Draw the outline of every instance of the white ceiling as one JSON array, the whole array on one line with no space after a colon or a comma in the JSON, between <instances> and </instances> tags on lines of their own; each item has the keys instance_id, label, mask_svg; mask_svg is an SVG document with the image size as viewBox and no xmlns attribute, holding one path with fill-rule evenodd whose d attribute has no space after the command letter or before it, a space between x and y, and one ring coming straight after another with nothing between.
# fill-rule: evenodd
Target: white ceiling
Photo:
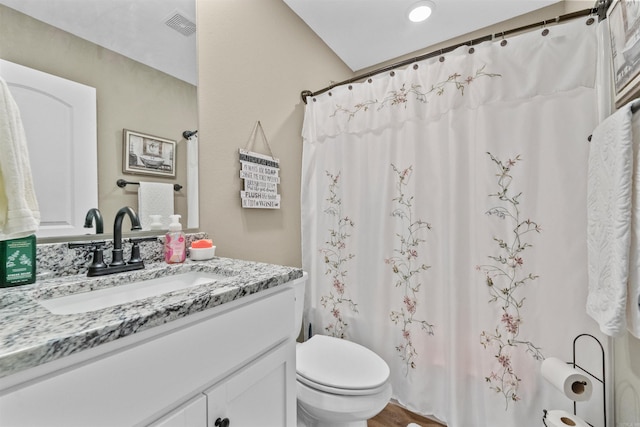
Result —
<instances>
[{"instance_id":1,"label":"white ceiling","mask_svg":"<svg viewBox=\"0 0 640 427\"><path fill-rule=\"evenodd\" d=\"M556 3L562 0L430 0L435 6L432 15L427 21L420 23L413 23L408 20L407 14L411 5L415 4L418 0L283 0L354 72L434 45L459 36Z\"/></svg>"},{"instance_id":2,"label":"white ceiling","mask_svg":"<svg viewBox=\"0 0 640 427\"><path fill-rule=\"evenodd\" d=\"M436 6L431 18L423 23L411 23L407 18L407 10L418 0L283 0L354 72L436 44L552 4L563 0L430 0ZM197 84L196 53L196 34L186 37L164 24L176 12L195 23L195 0L0 0L0 3L138 61L193 84Z\"/></svg>"},{"instance_id":3,"label":"white ceiling","mask_svg":"<svg viewBox=\"0 0 640 427\"><path fill-rule=\"evenodd\" d=\"M195 85L197 81L196 56L196 35L185 36L164 23L177 12L195 24L195 0L0 0L0 3L85 39Z\"/></svg>"}]
</instances>

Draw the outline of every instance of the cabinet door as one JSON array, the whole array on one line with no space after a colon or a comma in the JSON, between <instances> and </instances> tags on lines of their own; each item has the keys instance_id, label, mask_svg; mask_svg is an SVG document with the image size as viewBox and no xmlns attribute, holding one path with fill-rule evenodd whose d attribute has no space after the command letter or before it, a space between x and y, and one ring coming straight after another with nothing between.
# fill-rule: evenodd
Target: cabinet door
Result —
<instances>
[{"instance_id":1,"label":"cabinet door","mask_svg":"<svg viewBox=\"0 0 640 427\"><path fill-rule=\"evenodd\" d=\"M229 419L229 427L294 427L296 423L295 370L295 343L286 343L272 350L206 392L208 408L208 427L216 427L216 420ZM218 425L225 425L219 422Z\"/></svg>"},{"instance_id":2,"label":"cabinet door","mask_svg":"<svg viewBox=\"0 0 640 427\"><path fill-rule=\"evenodd\" d=\"M206 395L199 395L199 396L191 400L177 409L173 411L159 420L151 424L149 427L207 427L207 410Z\"/></svg>"}]
</instances>

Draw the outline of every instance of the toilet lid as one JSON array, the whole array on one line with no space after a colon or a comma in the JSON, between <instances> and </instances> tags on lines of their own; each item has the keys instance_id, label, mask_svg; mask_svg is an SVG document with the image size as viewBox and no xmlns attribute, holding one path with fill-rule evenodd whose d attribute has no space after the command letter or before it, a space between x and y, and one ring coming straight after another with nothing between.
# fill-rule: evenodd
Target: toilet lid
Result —
<instances>
[{"instance_id":1,"label":"toilet lid","mask_svg":"<svg viewBox=\"0 0 640 427\"><path fill-rule=\"evenodd\" d=\"M311 339L300 345L296 346L296 369L298 375L314 383L334 388L357 390L373 389L382 385L388 380L390 372L389 367L383 359L367 348L361 345L345 340L322 335L314 335Z\"/></svg>"}]
</instances>

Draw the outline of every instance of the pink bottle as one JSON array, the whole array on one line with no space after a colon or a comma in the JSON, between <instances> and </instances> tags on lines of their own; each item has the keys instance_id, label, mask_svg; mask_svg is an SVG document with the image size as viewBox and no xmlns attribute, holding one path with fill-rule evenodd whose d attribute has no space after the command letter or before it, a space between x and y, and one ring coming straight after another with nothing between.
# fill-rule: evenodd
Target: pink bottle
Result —
<instances>
[{"instance_id":1,"label":"pink bottle","mask_svg":"<svg viewBox=\"0 0 640 427\"><path fill-rule=\"evenodd\" d=\"M182 230L182 226L179 221L181 216L176 214L177 215L169 215L171 222L169 225L168 230L165 236L165 243L164 247L165 257L165 261L170 264L184 262L186 257L186 240L184 232Z\"/></svg>"}]
</instances>

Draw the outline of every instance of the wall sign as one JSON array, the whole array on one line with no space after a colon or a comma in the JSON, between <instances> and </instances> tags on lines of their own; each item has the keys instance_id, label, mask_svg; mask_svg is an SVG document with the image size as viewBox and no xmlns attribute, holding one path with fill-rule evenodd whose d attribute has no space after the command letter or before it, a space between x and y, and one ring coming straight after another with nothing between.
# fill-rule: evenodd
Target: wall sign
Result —
<instances>
[{"instance_id":1,"label":"wall sign","mask_svg":"<svg viewBox=\"0 0 640 427\"><path fill-rule=\"evenodd\" d=\"M278 185L280 184L279 169L279 159L274 157L269 146L259 121L258 121L251 135L247 149L239 149L239 160L241 165L240 174L240 178L244 180L244 190L241 191L242 208L280 209L280 194L278 194ZM261 131L265 144L269 150L271 156L257 153L248 150L253 144L258 128Z\"/></svg>"}]
</instances>

